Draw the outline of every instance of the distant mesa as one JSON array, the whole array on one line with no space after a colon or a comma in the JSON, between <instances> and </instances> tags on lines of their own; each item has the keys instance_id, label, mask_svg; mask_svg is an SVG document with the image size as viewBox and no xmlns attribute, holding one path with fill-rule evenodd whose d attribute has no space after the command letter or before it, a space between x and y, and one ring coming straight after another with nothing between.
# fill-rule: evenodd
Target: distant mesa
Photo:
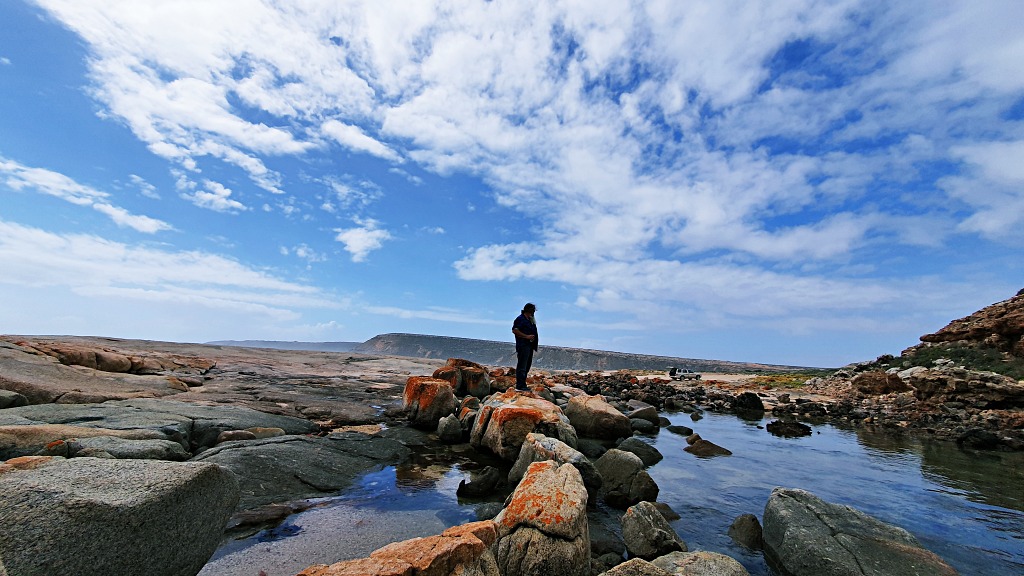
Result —
<instances>
[{"instance_id":1,"label":"distant mesa","mask_svg":"<svg viewBox=\"0 0 1024 576\"><path fill-rule=\"evenodd\" d=\"M288 350L328 351L438 359L461 358L489 366L514 366L516 362L514 344L508 342L441 336L399 333L389 333L376 336L362 343L346 342L289 342L256 340L208 342L213 345L272 348ZM780 372L800 370L805 367L672 357L550 346L541 346L534 358L534 368L553 370L666 370L671 366L682 366L696 371L725 373Z\"/></svg>"}]
</instances>

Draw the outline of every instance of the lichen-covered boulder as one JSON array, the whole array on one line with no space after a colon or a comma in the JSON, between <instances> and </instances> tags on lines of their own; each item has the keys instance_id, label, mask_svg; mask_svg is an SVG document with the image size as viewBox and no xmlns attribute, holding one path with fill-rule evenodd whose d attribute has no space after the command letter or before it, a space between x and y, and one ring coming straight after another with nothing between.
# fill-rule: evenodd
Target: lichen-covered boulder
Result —
<instances>
[{"instance_id":1,"label":"lichen-covered boulder","mask_svg":"<svg viewBox=\"0 0 1024 576\"><path fill-rule=\"evenodd\" d=\"M387 545L371 553L369 557L341 562L328 566L316 565L306 568L297 576L445 576L449 575L470 576L500 576L491 548L496 536L496 525L492 520L486 520L453 527L436 536L412 539Z\"/></svg>"},{"instance_id":2,"label":"lichen-covered boulder","mask_svg":"<svg viewBox=\"0 0 1024 576\"><path fill-rule=\"evenodd\" d=\"M651 563L656 566L675 576L749 576L749 573L740 562L733 558L719 553L700 551L694 552L673 552L655 559Z\"/></svg>"},{"instance_id":3,"label":"lichen-covered boulder","mask_svg":"<svg viewBox=\"0 0 1024 576\"><path fill-rule=\"evenodd\" d=\"M238 499L238 487L233 474L224 468L209 463L73 458L28 457L0 464L0 554L8 574L22 576L61 574L90 575L137 574L177 576L197 573L220 544L226 522Z\"/></svg>"},{"instance_id":4,"label":"lichen-covered boulder","mask_svg":"<svg viewBox=\"0 0 1024 576\"><path fill-rule=\"evenodd\" d=\"M487 370L480 364L467 360L455 358L449 358L445 366L437 369L433 374L433 378L447 380L451 385L455 394L460 397L470 395L482 399L491 393L491 378Z\"/></svg>"},{"instance_id":5,"label":"lichen-covered boulder","mask_svg":"<svg viewBox=\"0 0 1024 576\"><path fill-rule=\"evenodd\" d=\"M623 509L643 501L655 502L660 489L644 468L643 463L639 457L632 453L616 449L610 449L595 462L595 466L602 478L603 482L600 492L602 498L609 505L616 508Z\"/></svg>"},{"instance_id":6,"label":"lichen-covered boulder","mask_svg":"<svg viewBox=\"0 0 1024 576\"><path fill-rule=\"evenodd\" d=\"M570 398L565 410L566 415L579 436L610 439L624 438L632 436L632 430L629 418L605 400L603 396L598 395L592 396L580 395Z\"/></svg>"},{"instance_id":7,"label":"lichen-covered boulder","mask_svg":"<svg viewBox=\"0 0 1024 576\"><path fill-rule=\"evenodd\" d=\"M646 501L642 501L627 509L622 519L622 528L623 538L630 556L651 560L666 554L677 551L684 552L688 550L686 543L679 537L653 503Z\"/></svg>"},{"instance_id":8,"label":"lichen-covered boulder","mask_svg":"<svg viewBox=\"0 0 1024 576\"><path fill-rule=\"evenodd\" d=\"M825 502L808 491L775 487L766 505L763 517L763 545L766 559L781 572L795 576L861 576L868 573L873 576L922 575L937 576L954 575L958 573L937 555L921 547L918 541L906 530L883 522L851 507Z\"/></svg>"},{"instance_id":9,"label":"lichen-covered boulder","mask_svg":"<svg viewBox=\"0 0 1024 576\"><path fill-rule=\"evenodd\" d=\"M470 436L470 444L476 448L486 448L507 460L516 460L527 434L535 432L559 439L574 448L576 444L575 431L558 406L531 393L510 389L503 393L491 395L483 402L475 419Z\"/></svg>"},{"instance_id":10,"label":"lichen-covered boulder","mask_svg":"<svg viewBox=\"0 0 1024 576\"><path fill-rule=\"evenodd\" d=\"M408 413L409 423L415 427L430 430L436 430L440 419L455 412L457 405L452 387L448 381L432 378L413 376L408 379L403 394L403 404Z\"/></svg>"},{"instance_id":11,"label":"lichen-covered boulder","mask_svg":"<svg viewBox=\"0 0 1024 576\"><path fill-rule=\"evenodd\" d=\"M582 576L590 573L590 545L587 512L587 492L578 470L570 464L559 465L553 461L531 463L526 474L510 498L508 504L495 519L499 528L495 547L497 560L502 574L522 576L544 576L555 574L570 576Z\"/></svg>"},{"instance_id":12,"label":"lichen-covered boulder","mask_svg":"<svg viewBox=\"0 0 1024 576\"><path fill-rule=\"evenodd\" d=\"M593 463L577 450L554 438L550 438L538 433L530 433L526 437L521 447L519 456L509 473L508 477L509 483L517 483L521 480L532 463L552 460L560 464L569 464L577 468L587 489L591 501L596 498L603 481Z\"/></svg>"}]
</instances>

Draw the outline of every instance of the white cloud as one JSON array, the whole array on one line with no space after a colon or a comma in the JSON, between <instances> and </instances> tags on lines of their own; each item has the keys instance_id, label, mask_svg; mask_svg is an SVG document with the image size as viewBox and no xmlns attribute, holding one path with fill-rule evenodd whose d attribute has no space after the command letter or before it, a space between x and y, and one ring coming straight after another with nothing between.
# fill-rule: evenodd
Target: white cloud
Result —
<instances>
[{"instance_id":1,"label":"white cloud","mask_svg":"<svg viewBox=\"0 0 1024 576\"><path fill-rule=\"evenodd\" d=\"M181 197L188 200L199 207L226 213L235 213L248 210L250 209L240 202L231 198L232 191L217 182L206 180L202 183L205 189L196 190L192 192L182 192Z\"/></svg>"},{"instance_id":2,"label":"white cloud","mask_svg":"<svg viewBox=\"0 0 1024 576\"><path fill-rule=\"evenodd\" d=\"M384 242L390 239L391 235L388 231L379 228L379 222L371 219L356 219L357 228L336 229L337 234L335 239L343 244L346 251L350 252L353 262L363 262L371 252L381 248Z\"/></svg>"},{"instance_id":3,"label":"white cloud","mask_svg":"<svg viewBox=\"0 0 1024 576\"><path fill-rule=\"evenodd\" d=\"M5 57L0 57L0 65L2 65L7 66L12 64L11 60L9 58Z\"/></svg>"},{"instance_id":4,"label":"white cloud","mask_svg":"<svg viewBox=\"0 0 1024 576\"><path fill-rule=\"evenodd\" d=\"M324 134L356 152L364 152L394 162L400 162L401 159L394 150L365 134L359 127L345 124L333 119L324 123L322 127Z\"/></svg>"},{"instance_id":5,"label":"white cloud","mask_svg":"<svg viewBox=\"0 0 1024 576\"><path fill-rule=\"evenodd\" d=\"M118 226L131 228L139 232L150 234L173 229L171 225L160 220L141 215L135 215L122 208L111 205L108 201L109 194L81 184L62 174L47 169L28 167L16 162L0 157L0 176L7 187L17 191L33 190L40 193L56 197L76 205L91 207L95 210L108 216Z\"/></svg>"},{"instance_id":6,"label":"white cloud","mask_svg":"<svg viewBox=\"0 0 1024 576\"><path fill-rule=\"evenodd\" d=\"M129 177L130 182L137 187L142 195L148 198L159 200L160 196L155 186L150 183L143 178L132 173Z\"/></svg>"}]
</instances>

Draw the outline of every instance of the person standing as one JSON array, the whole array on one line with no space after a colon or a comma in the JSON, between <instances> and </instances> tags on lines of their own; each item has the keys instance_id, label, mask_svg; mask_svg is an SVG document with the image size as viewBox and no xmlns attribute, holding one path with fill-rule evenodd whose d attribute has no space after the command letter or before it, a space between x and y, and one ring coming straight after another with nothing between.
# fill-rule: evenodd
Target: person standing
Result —
<instances>
[{"instance_id":1,"label":"person standing","mask_svg":"<svg viewBox=\"0 0 1024 576\"><path fill-rule=\"evenodd\" d=\"M526 379L532 364L533 354L538 348L538 332L534 316L537 307L532 303L526 303L523 308L521 313L515 320L512 327L512 331L515 337L517 359L516 372L516 390L527 390Z\"/></svg>"}]
</instances>

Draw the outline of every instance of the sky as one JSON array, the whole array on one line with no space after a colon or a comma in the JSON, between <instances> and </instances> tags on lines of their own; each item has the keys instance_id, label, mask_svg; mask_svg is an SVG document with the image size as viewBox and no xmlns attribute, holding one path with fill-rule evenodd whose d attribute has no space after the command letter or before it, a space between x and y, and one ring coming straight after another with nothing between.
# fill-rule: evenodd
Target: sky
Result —
<instances>
[{"instance_id":1,"label":"sky","mask_svg":"<svg viewBox=\"0 0 1024 576\"><path fill-rule=\"evenodd\" d=\"M511 341L511 323L527 300L536 304L541 344L708 359L829 367L897 353L950 322L1013 295L1024 286L1024 5L1018 1L649 1L125 0L12 0L0 2L0 333L104 336L186 342L222 340L363 341L381 333L402 332Z\"/></svg>"}]
</instances>

